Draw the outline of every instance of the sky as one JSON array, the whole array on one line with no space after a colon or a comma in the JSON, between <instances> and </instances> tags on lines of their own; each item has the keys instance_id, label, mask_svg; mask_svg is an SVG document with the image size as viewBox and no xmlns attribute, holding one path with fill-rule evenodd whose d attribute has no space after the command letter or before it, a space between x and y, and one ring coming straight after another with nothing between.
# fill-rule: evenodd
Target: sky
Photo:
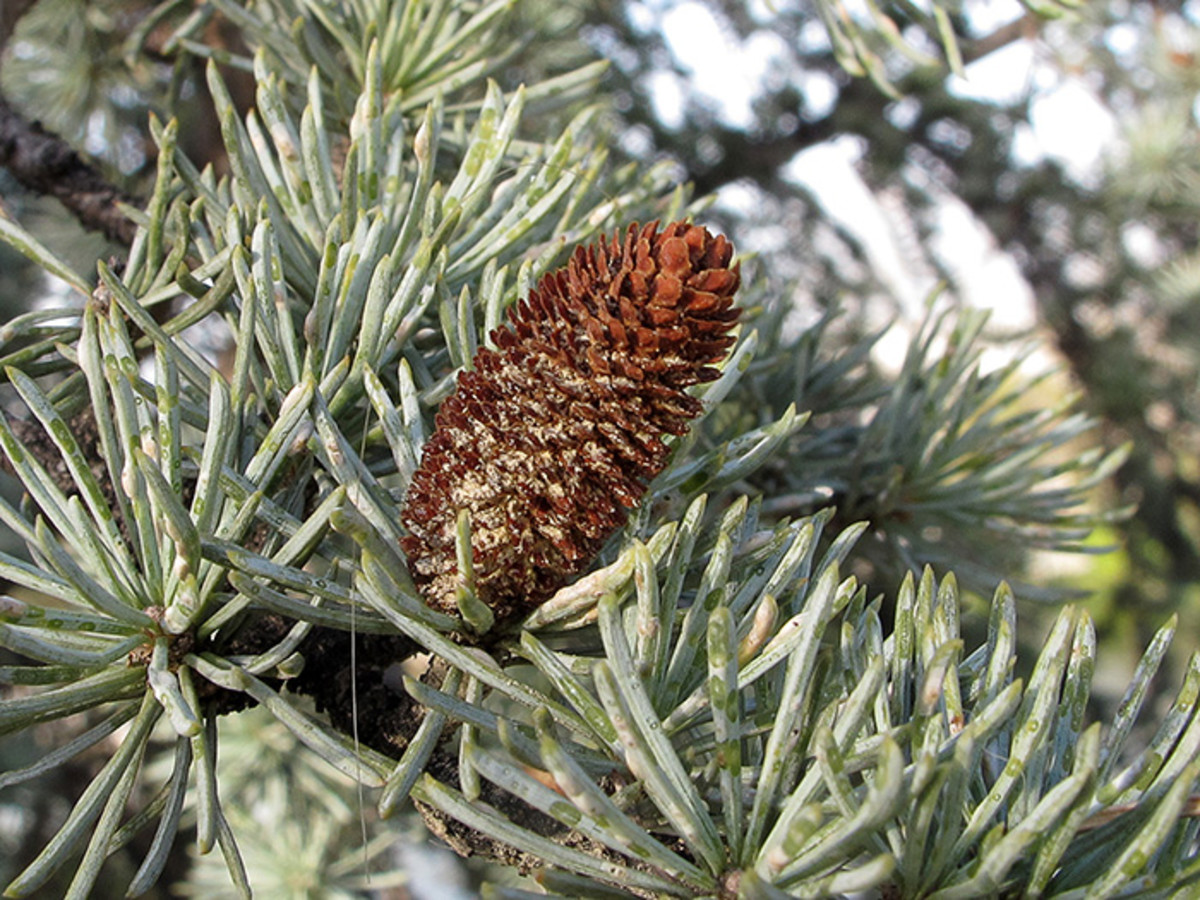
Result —
<instances>
[{"instance_id":1,"label":"sky","mask_svg":"<svg viewBox=\"0 0 1200 900\"><path fill-rule=\"evenodd\" d=\"M1082 79L1062 76L1060 69L1040 60L1035 42L1020 39L966 67L963 77L951 77L951 89L964 96L1000 103L1031 95L1031 127L1016 137L1017 158L1031 163L1048 157L1060 161L1069 176L1084 181L1095 177L1117 129L1111 115ZM842 138L808 149L793 159L785 174L807 192L841 227L857 237L906 319L919 317L933 284L931 275L907 265L895 223L855 170L861 150L855 140ZM722 122L734 127L752 122L751 101L770 74L772 61L782 56L781 38L763 31L741 45L701 2L666 3L649 0L638 9L647 27L658 21L677 64L686 72L693 89L712 101ZM933 245L959 271L965 301L992 310L992 324L1007 331L1031 327L1035 320L1032 294L1013 263L960 200L945 192L939 204ZM683 90L676 75L664 70L652 78L658 112L668 125L683 118ZM990 0L975 5L973 15L981 31L989 31L1024 14L1024 8L1015 0ZM803 84L807 100L816 107L834 101L835 86L822 75Z\"/></svg>"}]
</instances>

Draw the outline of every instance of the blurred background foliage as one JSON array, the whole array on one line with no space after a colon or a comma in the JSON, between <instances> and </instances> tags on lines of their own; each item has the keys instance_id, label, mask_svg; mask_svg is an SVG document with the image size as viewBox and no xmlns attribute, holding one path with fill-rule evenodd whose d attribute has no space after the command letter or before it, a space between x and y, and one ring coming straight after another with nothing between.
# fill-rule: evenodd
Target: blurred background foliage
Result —
<instances>
[{"instance_id":1,"label":"blurred background foliage","mask_svg":"<svg viewBox=\"0 0 1200 900\"><path fill-rule=\"evenodd\" d=\"M920 284L941 280L964 303L981 298L979 274L963 270L960 244L946 243L946 228L985 229L986 240L1017 267L1011 299L989 292L997 320L1010 321L1005 306L1022 304L1019 287L1031 292L1033 317L1016 323L1047 339L1066 366L1069 379L1050 383L1038 404L1065 390L1080 390L1084 406L1101 420L1109 447L1131 442L1131 455L1112 480L1106 503L1137 506L1132 519L1096 541L1116 543L1117 553L1058 579L1095 596L1092 609L1107 640L1140 647L1161 620L1178 611L1187 634L1200 634L1200 391L1200 260L1197 256L1197 88L1200 84L1198 5L1094 1L1046 19L1015 4L961 4L951 15L964 68L962 76L949 75L909 4L882 5L902 38L933 59L927 64L890 44L880 57L894 94L846 73L808 3L638 3L580 8L588 41L611 58L628 153L640 159L668 155L701 192L717 191L716 210L741 246L758 246L780 290L792 289L801 308L840 305L866 325L891 312L896 276L864 230L844 221L865 205L850 195L845 213L813 187L823 177L813 148L848 144L857 174L884 216L910 281ZM685 15L709 18L738 54L760 53L769 60L747 109L736 121L697 84L696 62L660 29L664 20ZM1039 145L1048 115L1083 124L1073 154L1053 154ZM1111 137L1101 145L1091 122L1111 123ZM665 81L674 102L661 99Z\"/></svg>"},{"instance_id":2,"label":"blurred background foliage","mask_svg":"<svg viewBox=\"0 0 1200 900\"><path fill-rule=\"evenodd\" d=\"M791 301L793 335L818 322L846 347L857 346L892 319L917 323L926 296L940 283L949 302L992 304L996 345L1030 337L1044 340L1064 373L1042 382L1028 407L1050 406L1072 391L1102 424L1104 444L1132 450L1104 486L1096 504L1135 511L1092 541L1117 549L1066 567L1038 558L1032 578L1085 592L1103 644L1125 651L1126 666L1110 682L1119 685L1156 628L1173 612L1181 617L1180 653L1200 638L1200 155L1196 125L1200 67L1200 5L1118 0L1028 8L1012 2L837 4L787 0L625 0L613 3L521 0L506 26L525 46L493 73L505 90L605 57L614 153L640 165L667 160L698 194L715 193L711 215L752 258L747 269ZM147 114L180 117L181 142L197 165L222 166L223 144L203 79L203 57L244 51L237 27L226 15L210 15L200 45L185 53L163 42L179 20L212 9L199 1L44 0L7 5L24 13L4 50L0 87L9 103L85 152L118 186L146 197L155 162ZM85 273L93 260L122 252L83 230L56 203L24 192L0 170L0 203L30 231ZM31 264L0 247L0 316L6 319L55 290ZM1038 144L1058 103L1106 124L1108 131L1081 131L1086 162ZM228 65L222 73L242 109L253 101L250 74ZM882 373L899 368L890 345L878 343L862 365ZM712 90L713 77L742 84L744 98L736 108ZM964 262L963 238L983 243L976 257L1003 274L995 278ZM826 168L831 150L852 174L840 196L821 183L845 172ZM555 133L566 111L544 107L547 133ZM830 408L855 385L826 385Z\"/></svg>"}]
</instances>

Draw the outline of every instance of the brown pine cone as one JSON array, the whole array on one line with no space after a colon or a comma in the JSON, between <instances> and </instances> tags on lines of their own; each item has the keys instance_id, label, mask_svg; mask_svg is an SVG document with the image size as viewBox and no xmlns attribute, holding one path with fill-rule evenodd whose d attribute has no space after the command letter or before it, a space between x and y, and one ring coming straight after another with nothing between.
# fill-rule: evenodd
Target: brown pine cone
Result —
<instances>
[{"instance_id":1,"label":"brown pine cone","mask_svg":"<svg viewBox=\"0 0 1200 900\"><path fill-rule=\"evenodd\" d=\"M670 456L661 436L683 434L702 406L685 388L718 377L712 364L722 360L735 339L730 332L741 311L732 304L740 274L726 238L682 221L658 231L657 224L633 225L607 242L577 247L567 266L545 276L528 298L509 311L508 322L491 334L497 350L481 349L437 413L436 426L408 492L401 519L411 533L402 542L414 579L431 606L456 614L456 521L460 509L469 511L477 594L500 621L531 610L589 564L610 534L621 525Z\"/></svg>"}]
</instances>

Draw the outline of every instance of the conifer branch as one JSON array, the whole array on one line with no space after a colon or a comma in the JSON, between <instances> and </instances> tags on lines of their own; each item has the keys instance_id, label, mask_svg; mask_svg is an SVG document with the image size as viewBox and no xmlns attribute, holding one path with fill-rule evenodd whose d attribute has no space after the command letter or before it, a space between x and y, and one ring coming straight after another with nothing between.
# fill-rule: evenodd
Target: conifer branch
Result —
<instances>
[{"instance_id":1,"label":"conifer branch","mask_svg":"<svg viewBox=\"0 0 1200 900\"><path fill-rule=\"evenodd\" d=\"M871 337L846 350L828 344L828 320L784 340L785 308L754 282L741 286L745 319L734 335L730 295L740 279L726 242L693 222L701 212L661 169L609 171L594 105L549 128L532 122L531 97L579 100L599 74L589 66L544 84L506 90L488 78L517 47L499 27L508 3L411 5L381 24L366 6L277 0L248 8L222 0L177 23L166 45L254 72L257 104L243 114L213 61L207 72L231 171L198 171L179 149L179 123L151 121L159 153L155 186L121 272L99 263L100 284L81 309L28 312L0 329L5 376L41 439L0 415L0 448L25 497L0 503L0 520L30 551L24 558L0 553L0 575L43 601L0 597L0 647L19 658L0 667L0 735L93 715L83 731L29 766L0 776L0 790L34 779L105 740L112 748L53 838L7 887L14 896L49 889L63 871L78 896L99 883L103 859L155 825L131 889L147 890L161 874L186 814L201 857L194 884L216 877L242 894L270 879L255 854L303 865L325 891L342 890L354 865L340 844L351 786L375 805L368 856L392 838L379 823L410 799L451 846L529 871L560 896L704 897L815 896L876 890L914 897L1168 893L1198 880L1193 799L1200 776L1200 657L1139 756L1130 742L1176 624L1159 629L1108 727L1086 721L1097 650L1090 618L1063 608L1025 681L1016 678L1016 597L1004 583L993 592L986 637L973 645L960 629L959 566L977 589L999 572L970 564L979 545L1081 547L1098 516L1080 507L1083 495L1119 458L1075 449L1090 424L1069 405L1028 411L1019 367L981 367L978 316L930 316L897 378L885 383L869 368ZM610 369L646 389L596 407L597 428L640 465L605 483L629 514L595 515L608 497L556 497L559 480L540 478L557 516L606 526L578 543L558 536L573 566L547 585L506 584L503 610L488 606L487 567L461 487L438 486L435 591L421 557L422 466L432 459L502 494L512 486L478 460L480 440L431 437L435 410L449 410L460 430L495 407L447 400L473 358L519 417L537 405L542 429L572 432L543 389L496 365L520 337L536 360L576 351L592 375ZM253 817L262 808L280 822L288 795L328 839L298 848ZM86 281L7 219L0 237L87 294ZM244 30L249 55L204 45L197 36L216 7ZM852 27L831 23L848 65L872 66L875 52ZM229 333L228 362L220 367L192 341L201 321ZM536 311L561 300L563 340L548 340ZM611 301L586 305L571 289L593 276ZM247 737L226 714L252 706L263 733ZM626 260L639 307L607 268ZM95 430L84 443L69 423L86 408ZM575 251L616 232L629 246ZM489 540L511 539L506 522L486 522ZM165 733L167 766L146 765ZM557 367L564 393L582 362ZM677 222L656 235L629 222ZM542 281L577 252L575 268ZM576 447L534 444L543 456ZM425 674L399 669L426 656ZM905 572L889 582L881 558Z\"/></svg>"}]
</instances>

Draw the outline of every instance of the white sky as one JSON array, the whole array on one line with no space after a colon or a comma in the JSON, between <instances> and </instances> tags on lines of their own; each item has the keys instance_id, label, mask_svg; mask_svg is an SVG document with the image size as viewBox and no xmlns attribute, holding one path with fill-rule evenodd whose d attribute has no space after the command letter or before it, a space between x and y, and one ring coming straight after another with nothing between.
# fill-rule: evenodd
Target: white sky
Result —
<instances>
[{"instance_id":1,"label":"white sky","mask_svg":"<svg viewBox=\"0 0 1200 900\"><path fill-rule=\"evenodd\" d=\"M752 123L751 100L760 91L772 60L785 58L786 46L782 38L766 31L755 32L744 44L736 42L715 19L706 5L684 1L666 11L661 21L665 39L676 61L688 71L693 88L713 101L723 122L732 127L746 127ZM659 113L671 120L667 124L682 124L682 97L674 76L656 80L655 87L665 91L657 103Z\"/></svg>"},{"instance_id":2,"label":"white sky","mask_svg":"<svg viewBox=\"0 0 1200 900\"><path fill-rule=\"evenodd\" d=\"M1065 76L1039 58L1035 43L1021 39L967 67L964 77L951 77L951 90L982 101L1005 102L1031 96L1031 128L1017 135L1014 152L1019 163L1051 158L1059 160L1070 177L1083 181L1095 176L1105 150L1115 135L1115 120L1081 79ZM764 31L743 45L733 39L702 3L647 0L641 11L648 25L660 21L668 46L696 92L711 102L720 120L733 127L751 123L751 101L770 74L772 62L783 55L782 39ZM787 176L803 186L841 227L856 235L901 309L914 318L920 315L933 282L928 274L917 273L906 263L893 222L856 172L859 149L854 140L838 139L802 152L787 166ZM938 213L934 249L954 264L967 302L992 309L993 323L1006 329L1029 327L1034 323L1033 297L1012 260L998 249L992 239L961 202L947 194ZM661 71L652 80L657 111L668 126L682 121L683 88L674 72ZM975 14L981 28L992 29L1024 13L1017 0L994 0L976 5ZM808 101L816 107L833 100L833 86L815 78L804 86Z\"/></svg>"}]
</instances>

